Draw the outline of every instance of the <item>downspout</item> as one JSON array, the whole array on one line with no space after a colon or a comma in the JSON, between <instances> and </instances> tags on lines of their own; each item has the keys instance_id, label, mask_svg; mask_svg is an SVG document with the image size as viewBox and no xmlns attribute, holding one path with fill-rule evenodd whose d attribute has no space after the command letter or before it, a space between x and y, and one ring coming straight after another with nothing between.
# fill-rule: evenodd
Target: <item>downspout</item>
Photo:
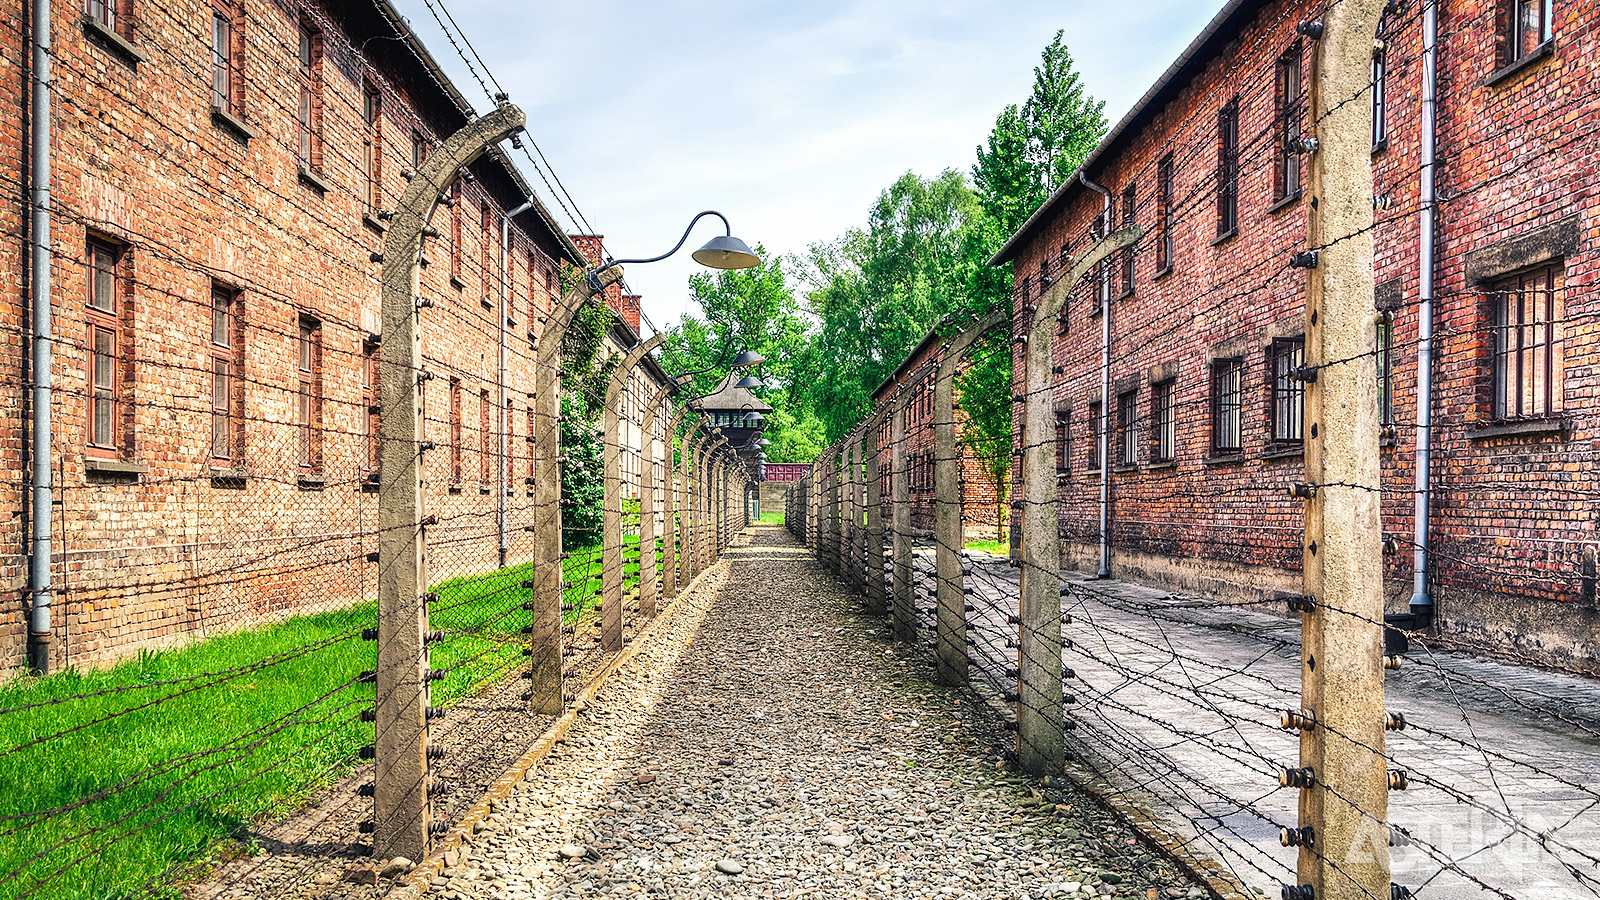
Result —
<instances>
[{"instance_id":1,"label":"downspout","mask_svg":"<svg viewBox=\"0 0 1600 900\"><path fill-rule=\"evenodd\" d=\"M1424 627L1433 619L1434 605L1428 589L1432 410L1431 395L1433 352L1433 304L1435 285L1435 263L1437 60L1437 0L1425 0L1423 7L1423 30L1424 34L1421 139L1421 165L1419 234L1419 283L1417 373L1417 419L1415 459L1414 564L1414 590L1409 606L1415 617L1414 627Z\"/></svg>"},{"instance_id":2,"label":"downspout","mask_svg":"<svg viewBox=\"0 0 1600 900\"><path fill-rule=\"evenodd\" d=\"M1108 526L1109 504L1109 415L1111 407L1110 386L1111 344L1111 318L1109 282L1109 271L1103 263L1099 268L1098 286L1102 323L1101 404L1099 427L1100 473L1099 521L1099 567L1096 578L1110 578ZM1084 186L1101 194L1103 198L1102 226L1101 230L1102 238L1109 234L1111 222L1111 194L1106 188L1088 179L1080 167L1078 174L1079 180Z\"/></svg>"},{"instance_id":3,"label":"downspout","mask_svg":"<svg viewBox=\"0 0 1600 900\"><path fill-rule=\"evenodd\" d=\"M32 500L31 513L32 547L29 574L29 668L41 675L48 674L50 665L52 586L52 379L51 258L52 236L51 211L51 0L33 0L32 9L34 39L31 125L31 262L32 378Z\"/></svg>"},{"instance_id":4,"label":"downspout","mask_svg":"<svg viewBox=\"0 0 1600 900\"><path fill-rule=\"evenodd\" d=\"M499 414L500 419L497 506L497 532L499 568L505 568L508 563L508 493L510 484L509 461L509 434L512 424L507 402L508 398L508 343L507 324L511 316L510 265L510 230L512 219L533 208L534 204L531 199L504 215L502 220L501 299L498 352Z\"/></svg>"}]
</instances>

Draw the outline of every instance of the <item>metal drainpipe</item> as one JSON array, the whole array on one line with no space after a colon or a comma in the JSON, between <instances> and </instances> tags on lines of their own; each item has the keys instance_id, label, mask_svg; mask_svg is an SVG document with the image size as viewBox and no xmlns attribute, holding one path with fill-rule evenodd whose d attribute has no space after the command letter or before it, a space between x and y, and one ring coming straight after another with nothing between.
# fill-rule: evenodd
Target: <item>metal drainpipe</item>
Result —
<instances>
[{"instance_id":1,"label":"metal drainpipe","mask_svg":"<svg viewBox=\"0 0 1600 900\"><path fill-rule=\"evenodd\" d=\"M504 215L502 221L501 298L498 357L499 405L500 426L497 504L497 531L499 567L506 567L508 560L508 510L507 495L509 488L509 434L511 427L510 415L507 407L508 349L507 323L510 318L510 281L509 277L510 225L515 217L533 208L534 204L531 199Z\"/></svg>"},{"instance_id":2,"label":"metal drainpipe","mask_svg":"<svg viewBox=\"0 0 1600 900\"><path fill-rule=\"evenodd\" d=\"M1423 26L1424 35L1421 140L1421 167L1419 232L1419 288L1417 370L1417 422L1415 456L1414 565L1414 592L1410 600L1410 608L1419 626L1431 621L1435 607L1428 588L1432 409L1431 396L1433 350L1433 304L1435 284L1435 212L1437 73L1437 0L1425 0Z\"/></svg>"},{"instance_id":3,"label":"metal drainpipe","mask_svg":"<svg viewBox=\"0 0 1600 900\"><path fill-rule=\"evenodd\" d=\"M52 586L52 382L51 257L52 235L51 212L51 5L49 0L33 0L32 9L34 40L32 59L33 64L31 140L32 260L31 264L32 376L32 502L31 511L32 549L29 572L29 665L37 674L48 674L50 665Z\"/></svg>"},{"instance_id":4,"label":"metal drainpipe","mask_svg":"<svg viewBox=\"0 0 1600 900\"><path fill-rule=\"evenodd\" d=\"M1100 471L1099 526L1100 559L1097 578L1109 578L1109 546L1108 529L1109 507L1109 417L1111 405L1110 388L1111 316L1109 282L1109 271L1103 264L1099 271L1099 297L1101 305L1103 335L1101 377L1102 397L1099 427ZM1088 179L1081 168L1078 173L1079 180L1084 186L1101 194L1103 198L1102 237L1109 235L1111 222L1111 194L1106 188Z\"/></svg>"}]
</instances>

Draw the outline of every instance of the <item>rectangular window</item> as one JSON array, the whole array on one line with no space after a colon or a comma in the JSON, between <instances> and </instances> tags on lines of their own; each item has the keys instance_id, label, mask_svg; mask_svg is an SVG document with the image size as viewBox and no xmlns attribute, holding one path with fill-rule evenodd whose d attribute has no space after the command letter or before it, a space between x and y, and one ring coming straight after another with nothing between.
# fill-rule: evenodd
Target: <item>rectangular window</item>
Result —
<instances>
[{"instance_id":1,"label":"rectangular window","mask_svg":"<svg viewBox=\"0 0 1600 900\"><path fill-rule=\"evenodd\" d=\"M322 334L320 321L308 316L301 316L299 322L297 344L298 393L296 399L296 419L300 438L299 442L298 463L302 471L317 473L322 470L322 423L323 409Z\"/></svg>"},{"instance_id":2,"label":"rectangular window","mask_svg":"<svg viewBox=\"0 0 1600 900\"><path fill-rule=\"evenodd\" d=\"M1531 54L1552 37L1553 19L1553 0L1509 0L1509 28L1506 37L1506 53L1503 62L1509 64L1519 61Z\"/></svg>"},{"instance_id":3,"label":"rectangular window","mask_svg":"<svg viewBox=\"0 0 1600 900\"><path fill-rule=\"evenodd\" d=\"M1174 211L1173 172L1173 159L1170 153L1159 161L1157 169L1158 189L1157 208L1157 271L1165 271L1174 267L1174 251L1173 216Z\"/></svg>"},{"instance_id":4,"label":"rectangular window","mask_svg":"<svg viewBox=\"0 0 1600 900\"><path fill-rule=\"evenodd\" d=\"M1282 201L1300 194L1300 154L1298 149L1301 133L1302 82L1301 78L1302 50L1300 43L1296 42L1276 62L1276 125L1275 132L1276 156L1274 168L1274 199Z\"/></svg>"},{"instance_id":5,"label":"rectangular window","mask_svg":"<svg viewBox=\"0 0 1600 900\"><path fill-rule=\"evenodd\" d=\"M1493 414L1498 419L1519 419L1547 417L1561 411L1562 354L1557 323L1561 317L1556 266L1547 266L1498 282L1492 300L1493 352Z\"/></svg>"},{"instance_id":6,"label":"rectangular window","mask_svg":"<svg viewBox=\"0 0 1600 900\"><path fill-rule=\"evenodd\" d=\"M1121 251L1121 296L1131 295L1135 289L1135 261L1134 250L1132 246ZM1135 183L1129 183L1122 192L1122 213L1121 228L1130 228L1135 224L1137 191Z\"/></svg>"},{"instance_id":7,"label":"rectangular window","mask_svg":"<svg viewBox=\"0 0 1600 900\"><path fill-rule=\"evenodd\" d=\"M1380 19L1372 62L1372 94L1371 103L1373 127L1372 142L1374 152L1387 146L1388 79L1387 62L1388 43L1392 24L1393 14L1386 11Z\"/></svg>"},{"instance_id":8,"label":"rectangular window","mask_svg":"<svg viewBox=\"0 0 1600 900\"><path fill-rule=\"evenodd\" d=\"M479 417L479 487L484 490L489 489L492 452L491 448L493 431L491 424L491 413L492 407L489 392L485 389L480 392Z\"/></svg>"},{"instance_id":9,"label":"rectangular window","mask_svg":"<svg viewBox=\"0 0 1600 900\"><path fill-rule=\"evenodd\" d=\"M235 290L214 284L212 291L209 358L211 379L211 457L235 465L242 463L243 437L243 350L240 296Z\"/></svg>"},{"instance_id":10,"label":"rectangular window","mask_svg":"<svg viewBox=\"0 0 1600 900\"><path fill-rule=\"evenodd\" d=\"M1394 425L1393 410L1393 326L1388 322L1381 320L1377 323L1376 340L1376 360L1380 410L1380 424L1384 426Z\"/></svg>"},{"instance_id":11,"label":"rectangular window","mask_svg":"<svg viewBox=\"0 0 1600 900\"><path fill-rule=\"evenodd\" d=\"M1236 454L1242 451L1243 369L1243 361L1236 359L1224 359L1213 362L1211 377L1212 383L1212 449L1214 455Z\"/></svg>"},{"instance_id":12,"label":"rectangular window","mask_svg":"<svg viewBox=\"0 0 1600 900\"><path fill-rule=\"evenodd\" d=\"M516 443L515 410L513 399L507 397L504 413L504 427L506 434L506 450L503 465L506 478L506 491L510 494L518 450Z\"/></svg>"},{"instance_id":13,"label":"rectangular window","mask_svg":"<svg viewBox=\"0 0 1600 900\"><path fill-rule=\"evenodd\" d=\"M480 237L480 287L482 300L489 305L494 306L492 248L495 243L493 236L495 232L492 211L487 201L480 205L481 228Z\"/></svg>"},{"instance_id":14,"label":"rectangular window","mask_svg":"<svg viewBox=\"0 0 1600 900\"><path fill-rule=\"evenodd\" d=\"M89 240L86 247L87 274L86 323L88 329L86 378L87 384L87 448L89 455L115 459L122 445L122 355L120 351L124 310L118 274L120 255L117 249L99 241Z\"/></svg>"},{"instance_id":15,"label":"rectangular window","mask_svg":"<svg viewBox=\"0 0 1600 900\"><path fill-rule=\"evenodd\" d=\"M449 384L449 399L448 422L449 439L450 483L458 485L462 478L462 386L459 378L451 378Z\"/></svg>"},{"instance_id":16,"label":"rectangular window","mask_svg":"<svg viewBox=\"0 0 1600 900\"><path fill-rule=\"evenodd\" d=\"M85 0L85 12L87 17L103 25L109 30L116 31L118 27L117 0Z\"/></svg>"},{"instance_id":17,"label":"rectangular window","mask_svg":"<svg viewBox=\"0 0 1600 900\"><path fill-rule=\"evenodd\" d=\"M1070 457L1068 440L1069 430L1069 414L1065 411L1057 411L1055 415L1056 465L1057 473L1066 473L1069 468L1069 461Z\"/></svg>"},{"instance_id":18,"label":"rectangular window","mask_svg":"<svg viewBox=\"0 0 1600 900\"><path fill-rule=\"evenodd\" d=\"M363 142L364 200L368 213L374 215L382 208L382 169L383 155L382 132L382 97L377 87L369 83L364 86L363 102L364 138Z\"/></svg>"},{"instance_id":19,"label":"rectangular window","mask_svg":"<svg viewBox=\"0 0 1600 900\"><path fill-rule=\"evenodd\" d=\"M1219 238L1237 232L1239 158L1238 131L1239 99L1236 97L1219 110L1217 118L1217 152L1216 185L1217 231Z\"/></svg>"},{"instance_id":20,"label":"rectangular window","mask_svg":"<svg viewBox=\"0 0 1600 900\"><path fill-rule=\"evenodd\" d=\"M242 48L240 17L234 4L225 0L213 0L212 35L212 104L214 108L237 118L241 116L242 85L240 75Z\"/></svg>"},{"instance_id":21,"label":"rectangular window","mask_svg":"<svg viewBox=\"0 0 1600 900\"><path fill-rule=\"evenodd\" d=\"M1136 391L1128 391L1117 396L1117 430L1119 465L1126 466L1134 466L1138 463L1137 440L1137 420Z\"/></svg>"},{"instance_id":22,"label":"rectangular window","mask_svg":"<svg viewBox=\"0 0 1600 900\"><path fill-rule=\"evenodd\" d=\"M1102 404L1096 402L1088 405L1090 423L1090 435L1088 463L1088 470L1098 472L1101 468L1103 431L1105 424L1102 420Z\"/></svg>"},{"instance_id":23,"label":"rectangular window","mask_svg":"<svg viewBox=\"0 0 1600 900\"><path fill-rule=\"evenodd\" d=\"M1176 383L1173 379L1152 385L1152 406L1151 410L1153 437L1151 449L1153 462L1168 462L1175 459L1176 451Z\"/></svg>"},{"instance_id":24,"label":"rectangular window","mask_svg":"<svg viewBox=\"0 0 1600 900\"><path fill-rule=\"evenodd\" d=\"M322 167L322 70L322 35L306 22L301 22L298 31L298 76L299 96L297 112L299 162L309 170L320 171Z\"/></svg>"},{"instance_id":25,"label":"rectangular window","mask_svg":"<svg viewBox=\"0 0 1600 900\"><path fill-rule=\"evenodd\" d=\"M1298 377L1298 372L1305 364L1304 338L1274 340L1271 346L1272 400L1271 413L1272 439L1274 444L1281 447L1299 446L1303 443L1304 419L1305 382Z\"/></svg>"},{"instance_id":26,"label":"rectangular window","mask_svg":"<svg viewBox=\"0 0 1600 900\"><path fill-rule=\"evenodd\" d=\"M419 170L428 157L429 146L423 135L418 131L412 131L411 161L413 170Z\"/></svg>"}]
</instances>

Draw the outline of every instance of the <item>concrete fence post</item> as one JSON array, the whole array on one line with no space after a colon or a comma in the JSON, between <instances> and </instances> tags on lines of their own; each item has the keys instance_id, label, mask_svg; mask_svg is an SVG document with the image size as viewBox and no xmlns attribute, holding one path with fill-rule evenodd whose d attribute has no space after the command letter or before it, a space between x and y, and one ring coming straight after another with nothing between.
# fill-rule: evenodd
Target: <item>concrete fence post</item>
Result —
<instances>
[{"instance_id":1,"label":"concrete fence post","mask_svg":"<svg viewBox=\"0 0 1600 900\"><path fill-rule=\"evenodd\" d=\"M951 340L942 353L934 385L935 524L937 619L936 658L939 681L951 685L964 684L968 676L969 654L967 645L966 602L962 553L964 542L963 500L961 484L962 449L957 439L954 400L954 382L973 343L991 330L1009 321L1011 311L1002 307L995 310Z\"/></svg>"},{"instance_id":2,"label":"concrete fence post","mask_svg":"<svg viewBox=\"0 0 1600 900\"><path fill-rule=\"evenodd\" d=\"M1305 379L1305 483L1294 488L1307 504L1303 566L1302 709L1310 713L1301 730L1300 765L1314 774L1300 794L1300 841L1298 877L1319 898L1334 900L1390 896L1382 625L1384 610L1378 400L1373 270L1371 133L1371 53L1385 0L1347 0L1324 11L1321 39L1314 42L1308 113L1319 145L1309 154L1307 250L1291 261L1307 269L1305 363L1317 377Z\"/></svg>"},{"instance_id":3,"label":"concrete fence post","mask_svg":"<svg viewBox=\"0 0 1600 900\"><path fill-rule=\"evenodd\" d=\"M644 619L654 618L656 611L658 594L665 589L665 576L658 565L657 540L658 505L664 507L665 515L670 517L672 507L670 491L663 483L665 474L671 470L670 446L665 464L658 464L657 443L666 446L666 442L657 438L661 409L668 395L676 391L675 385L670 383L655 390L643 408L641 435L643 459L641 466L641 514L639 540L640 569L639 580L639 612ZM664 520L661 532L669 533Z\"/></svg>"},{"instance_id":4,"label":"concrete fence post","mask_svg":"<svg viewBox=\"0 0 1600 900\"><path fill-rule=\"evenodd\" d=\"M1021 339L1025 363L1022 444L1021 580L1019 602L1017 734L1019 763L1024 770L1039 775L1059 773L1064 765L1064 709L1060 580L1059 492L1055 466L1052 372L1056 317L1074 286L1101 261L1115 251L1132 246L1144 233L1136 226L1116 231L1092 245L1084 256L1074 260L1039 302Z\"/></svg>"},{"instance_id":5,"label":"concrete fence post","mask_svg":"<svg viewBox=\"0 0 1600 900\"><path fill-rule=\"evenodd\" d=\"M469 123L446 140L422 166L401 197L383 244L381 293L382 345L380 395L379 552L378 609L375 686L374 856L421 859L430 845L431 812L428 794L428 653L424 636L428 627L427 520L424 513L425 459L421 341L419 260L424 232L441 196L462 168L482 156L491 146L521 130L526 120L518 107L507 104Z\"/></svg>"},{"instance_id":6,"label":"concrete fence post","mask_svg":"<svg viewBox=\"0 0 1600 900\"><path fill-rule=\"evenodd\" d=\"M680 565L678 545L683 529L681 518L685 515L684 492L684 480L680 475L680 460L686 456L680 449L679 429L689 410L686 405L673 414L665 432L665 451L663 464L665 488L662 576L664 597L676 597L680 590Z\"/></svg>"}]
</instances>

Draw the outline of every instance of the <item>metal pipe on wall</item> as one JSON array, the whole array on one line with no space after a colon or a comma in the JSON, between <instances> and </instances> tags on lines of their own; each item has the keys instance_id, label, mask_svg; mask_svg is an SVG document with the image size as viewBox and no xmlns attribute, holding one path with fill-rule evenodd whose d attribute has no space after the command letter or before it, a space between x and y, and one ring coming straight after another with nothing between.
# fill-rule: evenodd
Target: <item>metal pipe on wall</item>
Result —
<instances>
[{"instance_id":1,"label":"metal pipe on wall","mask_svg":"<svg viewBox=\"0 0 1600 900\"><path fill-rule=\"evenodd\" d=\"M29 573L28 655L30 668L41 675L49 673L52 626L52 526L53 522L52 445L52 365L53 359L51 305L52 228L51 215L51 5L49 0L33 0L33 16L31 151L31 324L33 329L31 359L33 381L31 459L32 481L31 521L32 539Z\"/></svg>"},{"instance_id":2,"label":"metal pipe on wall","mask_svg":"<svg viewBox=\"0 0 1600 900\"><path fill-rule=\"evenodd\" d=\"M1409 606L1419 626L1432 619L1434 604L1428 588L1432 416L1433 306L1435 284L1436 138L1437 88L1437 0L1425 0L1423 7L1423 76L1421 116L1421 168L1419 228L1419 287L1417 365L1417 424L1415 444L1414 589Z\"/></svg>"}]
</instances>

